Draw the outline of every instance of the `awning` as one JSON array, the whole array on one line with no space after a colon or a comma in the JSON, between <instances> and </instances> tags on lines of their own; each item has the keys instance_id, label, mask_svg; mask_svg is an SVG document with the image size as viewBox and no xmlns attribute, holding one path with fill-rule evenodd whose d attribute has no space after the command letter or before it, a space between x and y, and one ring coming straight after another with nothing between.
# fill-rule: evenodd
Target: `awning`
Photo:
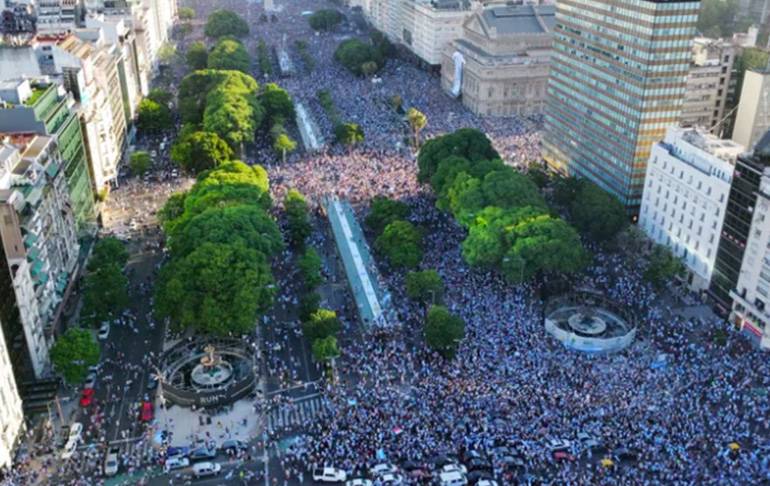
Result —
<instances>
[{"instance_id":1,"label":"awning","mask_svg":"<svg viewBox=\"0 0 770 486\"><path fill-rule=\"evenodd\" d=\"M53 179L54 178L55 178L59 170L59 166L55 163L51 162L48 166L45 171L47 175Z\"/></svg>"},{"instance_id":2,"label":"awning","mask_svg":"<svg viewBox=\"0 0 770 486\"><path fill-rule=\"evenodd\" d=\"M36 278L41 271L45 263L41 260L37 260L33 266L30 272L33 278Z\"/></svg>"},{"instance_id":3,"label":"awning","mask_svg":"<svg viewBox=\"0 0 770 486\"><path fill-rule=\"evenodd\" d=\"M48 280L49 276L47 272L41 272L40 275L39 279L36 281L35 285L41 286L45 284Z\"/></svg>"},{"instance_id":4,"label":"awning","mask_svg":"<svg viewBox=\"0 0 770 486\"><path fill-rule=\"evenodd\" d=\"M29 251L27 255L28 262L32 262L36 260L39 254L39 249L36 247L32 247Z\"/></svg>"},{"instance_id":5,"label":"awning","mask_svg":"<svg viewBox=\"0 0 770 486\"><path fill-rule=\"evenodd\" d=\"M57 293L60 294L63 292L66 287L67 283L66 280L62 280L60 279L57 283L55 287Z\"/></svg>"},{"instance_id":6,"label":"awning","mask_svg":"<svg viewBox=\"0 0 770 486\"><path fill-rule=\"evenodd\" d=\"M25 247L28 248L35 244L36 240L37 242L37 237L34 233L30 232L31 233L28 233L24 240Z\"/></svg>"}]
</instances>

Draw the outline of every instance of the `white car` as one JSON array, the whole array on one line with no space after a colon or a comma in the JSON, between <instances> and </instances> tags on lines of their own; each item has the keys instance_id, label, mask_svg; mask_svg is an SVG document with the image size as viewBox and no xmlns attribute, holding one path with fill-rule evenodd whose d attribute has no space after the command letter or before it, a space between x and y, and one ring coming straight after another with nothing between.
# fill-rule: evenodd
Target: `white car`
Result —
<instances>
[{"instance_id":1,"label":"white car","mask_svg":"<svg viewBox=\"0 0 770 486\"><path fill-rule=\"evenodd\" d=\"M344 486L373 486L373 482L371 480L363 478L358 478L346 482Z\"/></svg>"},{"instance_id":2,"label":"white car","mask_svg":"<svg viewBox=\"0 0 770 486\"><path fill-rule=\"evenodd\" d=\"M111 447L108 452L105 458L104 469L104 474L109 477L114 476L117 474L119 466L119 454L120 450L116 447Z\"/></svg>"},{"instance_id":3,"label":"white car","mask_svg":"<svg viewBox=\"0 0 770 486\"><path fill-rule=\"evenodd\" d=\"M217 463L209 462L201 462L193 465L193 475L197 478L208 476L218 475L221 470L221 465Z\"/></svg>"},{"instance_id":4,"label":"white car","mask_svg":"<svg viewBox=\"0 0 770 486\"><path fill-rule=\"evenodd\" d=\"M98 333L98 339L101 340L105 340L108 338L110 331L110 323L108 322L104 322L100 327Z\"/></svg>"},{"instance_id":5,"label":"white car","mask_svg":"<svg viewBox=\"0 0 770 486\"><path fill-rule=\"evenodd\" d=\"M82 433L84 428L82 423L76 422L71 425L69 435L68 442L73 442L77 444L78 442L82 441Z\"/></svg>"},{"instance_id":6,"label":"white car","mask_svg":"<svg viewBox=\"0 0 770 486\"><path fill-rule=\"evenodd\" d=\"M603 445L600 440L593 436L586 433L582 432L577 434L577 438L580 444L583 451L590 450L594 451L603 448Z\"/></svg>"},{"instance_id":7,"label":"white car","mask_svg":"<svg viewBox=\"0 0 770 486\"><path fill-rule=\"evenodd\" d=\"M182 456L174 456L166 459L165 466L168 470L174 470L189 467L190 463L189 458Z\"/></svg>"},{"instance_id":8,"label":"white car","mask_svg":"<svg viewBox=\"0 0 770 486\"><path fill-rule=\"evenodd\" d=\"M401 486L404 482L404 477L399 474L388 473L381 476L379 479L383 486Z\"/></svg>"},{"instance_id":9,"label":"white car","mask_svg":"<svg viewBox=\"0 0 770 486\"><path fill-rule=\"evenodd\" d=\"M547 443L546 447L551 453L567 451L572 447L570 441L562 439L550 439Z\"/></svg>"},{"instance_id":10,"label":"white car","mask_svg":"<svg viewBox=\"0 0 770 486\"><path fill-rule=\"evenodd\" d=\"M498 483L494 480L482 479L475 485L478 486L498 486Z\"/></svg>"},{"instance_id":11,"label":"white car","mask_svg":"<svg viewBox=\"0 0 770 486\"><path fill-rule=\"evenodd\" d=\"M96 380L96 376L94 373L90 373L87 377L84 383L84 388L94 388Z\"/></svg>"},{"instance_id":12,"label":"white car","mask_svg":"<svg viewBox=\"0 0 770 486\"><path fill-rule=\"evenodd\" d=\"M456 472L467 476L467 469L464 465L458 464L449 464L442 467L440 474L450 474Z\"/></svg>"},{"instance_id":13,"label":"white car","mask_svg":"<svg viewBox=\"0 0 770 486\"><path fill-rule=\"evenodd\" d=\"M450 473L441 473L439 476L439 486L465 486L469 483L465 475L459 472L452 472Z\"/></svg>"},{"instance_id":14,"label":"white car","mask_svg":"<svg viewBox=\"0 0 770 486\"><path fill-rule=\"evenodd\" d=\"M317 468L313 470L313 480L318 482L341 483L345 482L347 479L347 473L343 470L331 467L325 467L323 468Z\"/></svg>"},{"instance_id":15,"label":"white car","mask_svg":"<svg viewBox=\"0 0 770 486\"><path fill-rule=\"evenodd\" d=\"M383 463L374 466L369 470L371 477L376 478L381 476L385 474L395 474L398 470L398 468L391 464Z\"/></svg>"},{"instance_id":16,"label":"white car","mask_svg":"<svg viewBox=\"0 0 770 486\"><path fill-rule=\"evenodd\" d=\"M64 461L72 457L77 449L78 442L73 440L69 440L65 446L61 457Z\"/></svg>"}]
</instances>

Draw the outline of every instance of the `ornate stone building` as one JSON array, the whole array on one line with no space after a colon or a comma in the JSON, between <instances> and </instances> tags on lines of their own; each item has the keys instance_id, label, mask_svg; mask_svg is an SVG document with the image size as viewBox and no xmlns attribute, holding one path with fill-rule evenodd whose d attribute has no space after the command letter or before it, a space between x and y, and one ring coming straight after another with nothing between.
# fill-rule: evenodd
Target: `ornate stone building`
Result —
<instances>
[{"instance_id":1,"label":"ornate stone building","mask_svg":"<svg viewBox=\"0 0 770 486\"><path fill-rule=\"evenodd\" d=\"M500 5L487 8L476 13L464 22L462 38L454 40L444 49L442 59L442 88L453 97L462 96L462 103L476 114L506 117L541 113L544 109L555 9L554 5Z\"/></svg>"}]
</instances>

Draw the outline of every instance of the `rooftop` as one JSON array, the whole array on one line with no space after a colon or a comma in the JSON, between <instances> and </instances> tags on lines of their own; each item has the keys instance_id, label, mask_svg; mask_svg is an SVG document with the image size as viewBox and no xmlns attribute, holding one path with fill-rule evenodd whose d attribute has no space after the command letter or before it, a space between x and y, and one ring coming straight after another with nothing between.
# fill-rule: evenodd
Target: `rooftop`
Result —
<instances>
[{"instance_id":1,"label":"rooftop","mask_svg":"<svg viewBox=\"0 0 770 486\"><path fill-rule=\"evenodd\" d=\"M48 90L49 86L40 87L42 86L33 86L32 89L32 94L29 99L28 99L23 103L28 106L33 106L40 97Z\"/></svg>"},{"instance_id":2,"label":"rooftop","mask_svg":"<svg viewBox=\"0 0 770 486\"><path fill-rule=\"evenodd\" d=\"M503 5L484 9L481 15L485 29L494 29L499 34L536 34L541 33L546 34L551 32L554 26L556 5Z\"/></svg>"}]
</instances>

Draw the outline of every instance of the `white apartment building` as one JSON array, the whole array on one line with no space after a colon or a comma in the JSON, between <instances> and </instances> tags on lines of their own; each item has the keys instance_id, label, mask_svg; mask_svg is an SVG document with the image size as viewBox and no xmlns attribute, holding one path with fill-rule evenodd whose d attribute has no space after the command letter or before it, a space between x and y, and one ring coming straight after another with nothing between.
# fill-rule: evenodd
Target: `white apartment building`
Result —
<instances>
[{"instance_id":1,"label":"white apartment building","mask_svg":"<svg viewBox=\"0 0 770 486\"><path fill-rule=\"evenodd\" d=\"M72 30L76 27L76 22L79 5L79 0L37 0L36 10L37 16L37 31L41 34L56 34L65 33Z\"/></svg>"},{"instance_id":2,"label":"white apartment building","mask_svg":"<svg viewBox=\"0 0 770 486\"><path fill-rule=\"evenodd\" d=\"M440 65L442 61L442 52L448 43L463 36L463 25L467 18L473 14L472 5L482 7L479 2L470 3L466 0L443 0L439 1L415 0L402 0L400 4L399 26L397 39L427 64L434 65Z\"/></svg>"},{"instance_id":3,"label":"white apartment building","mask_svg":"<svg viewBox=\"0 0 770 486\"><path fill-rule=\"evenodd\" d=\"M24 430L24 418L21 399L18 390L9 356L9 349L2 332L0 332L0 467L10 468L13 464L17 442Z\"/></svg>"},{"instance_id":4,"label":"white apartment building","mask_svg":"<svg viewBox=\"0 0 770 486\"><path fill-rule=\"evenodd\" d=\"M99 190L117 177L119 164L123 156L126 133L126 122L118 66L120 52L116 45L104 46L99 42L92 43L84 41L73 35L39 46L42 53L41 67L50 74L62 76L65 88L72 93L78 103L90 158L92 178L95 189Z\"/></svg>"},{"instance_id":5,"label":"white apartment building","mask_svg":"<svg viewBox=\"0 0 770 486\"><path fill-rule=\"evenodd\" d=\"M645 185L640 213L639 227L655 242L669 247L674 254L682 258L688 269L687 282L693 290L700 291L707 289L711 279L736 159L745 150L742 146L696 129L687 129L672 127L667 131L664 141L652 146L645 179Z\"/></svg>"},{"instance_id":6,"label":"white apartment building","mask_svg":"<svg viewBox=\"0 0 770 486\"><path fill-rule=\"evenodd\" d=\"M752 151L754 146L770 128L770 71L754 70L750 69L745 72L738 109L736 115L732 139Z\"/></svg>"},{"instance_id":7,"label":"white apartment building","mask_svg":"<svg viewBox=\"0 0 770 486\"><path fill-rule=\"evenodd\" d=\"M739 276L736 290L730 292L733 302L731 320L750 340L763 349L770 349L770 284L770 168L766 167L761 178L760 187L753 213L751 228Z\"/></svg>"}]
</instances>

